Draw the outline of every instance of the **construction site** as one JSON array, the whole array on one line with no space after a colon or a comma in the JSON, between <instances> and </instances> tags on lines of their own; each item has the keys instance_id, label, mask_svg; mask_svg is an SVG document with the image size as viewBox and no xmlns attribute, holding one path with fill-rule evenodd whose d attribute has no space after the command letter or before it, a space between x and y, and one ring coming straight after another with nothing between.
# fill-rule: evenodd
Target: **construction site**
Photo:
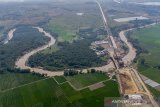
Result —
<instances>
[{"instance_id":1,"label":"construction site","mask_svg":"<svg viewBox=\"0 0 160 107\"><path fill-rule=\"evenodd\" d=\"M154 98L144 83L139 75L138 71L131 66L134 56L135 55L129 54L133 52L130 52L130 51L135 50L132 45L128 42L126 37L124 36L124 32L121 32L120 35L120 39L116 37L113 36L108 24L107 19L104 13L100 3L97 0L97 3L99 6L102 16L103 22L104 22L104 26L106 30L108 35L106 39L104 40L107 42L101 41L95 42L93 46L99 46L103 47L105 51L110 57L110 58L114 64L116 70L115 70L118 83L119 83L119 90L122 96L122 99L126 100L127 102L123 104L126 107L159 107L157 103L154 99ZM129 55L126 55L123 49L122 50L122 45L126 44L129 49L129 51L127 54ZM125 63L126 61L124 57L127 56L127 61L129 63ZM133 56L133 58L129 58L128 57L129 56ZM129 62L128 60L129 59Z\"/></svg>"}]
</instances>

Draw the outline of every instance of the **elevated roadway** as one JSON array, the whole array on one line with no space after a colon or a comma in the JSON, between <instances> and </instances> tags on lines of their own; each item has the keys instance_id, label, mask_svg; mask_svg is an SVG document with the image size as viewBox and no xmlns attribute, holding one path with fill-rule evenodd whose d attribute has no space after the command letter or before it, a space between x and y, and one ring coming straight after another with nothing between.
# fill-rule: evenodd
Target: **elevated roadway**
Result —
<instances>
[{"instance_id":1,"label":"elevated roadway","mask_svg":"<svg viewBox=\"0 0 160 107\"><path fill-rule=\"evenodd\" d=\"M114 53L110 53L111 60L112 60L116 69L119 69L119 66L118 62L114 57L114 55L116 55L115 49L116 51L117 47L117 46L113 37L112 33L110 29L106 18L103 10L100 3L96 0L96 4L97 3L99 8L102 15L102 17L105 29L107 32L107 33L109 36L112 46L112 47L114 51Z\"/></svg>"}]
</instances>

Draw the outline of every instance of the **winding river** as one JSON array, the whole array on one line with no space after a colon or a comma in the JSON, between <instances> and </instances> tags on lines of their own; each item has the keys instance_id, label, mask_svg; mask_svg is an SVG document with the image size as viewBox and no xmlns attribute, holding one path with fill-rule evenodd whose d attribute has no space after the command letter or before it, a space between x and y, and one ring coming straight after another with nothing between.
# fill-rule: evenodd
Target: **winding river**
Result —
<instances>
[{"instance_id":1,"label":"winding river","mask_svg":"<svg viewBox=\"0 0 160 107\"><path fill-rule=\"evenodd\" d=\"M130 65L135 58L136 56L136 50L132 45L129 41L128 43L127 37L126 39L125 33L129 31L130 30L132 30L134 29L131 29L127 30L125 30L120 32L119 35L121 39L127 46L129 50L127 54L122 58L122 62L123 61L125 65Z\"/></svg>"},{"instance_id":2,"label":"winding river","mask_svg":"<svg viewBox=\"0 0 160 107\"><path fill-rule=\"evenodd\" d=\"M17 29L13 29L9 31L8 34L7 38L4 40L4 44L7 44L13 37L14 33L16 30Z\"/></svg>"},{"instance_id":3,"label":"winding river","mask_svg":"<svg viewBox=\"0 0 160 107\"><path fill-rule=\"evenodd\" d=\"M38 27L34 27L32 28L38 29L39 33L40 32L45 34L43 35L47 37L51 39L50 40L47 44L37 48L38 49L35 49L27 53L23 56L18 59L15 64L17 68L26 69L30 69L32 71L42 74L47 74L47 76L64 75L63 74L63 72L61 71L54 71L54 72L46 70L39 68L32 68L28 66L26 65L28 64L26 64L28 60L30 57L38 52L39 52L55 44L56 40L51 34L46 32L46 31L43 30L43 28Z\"/></svg>"},{"instance_id":4,"label":"winding river","mask_svg":"<svg viewBox=\"0 0 160 107\"><path fill-rule=\"evenodd\" d=\"M34 27L32 28L38 29L39 32L44 33L44 36L46 36L51 39L50 40L46 45L39 47L38 48L31 51L22 56L23 57L18 58L18 59L15 64L17 68L26 69L30 69L32 71L42 74L47 74L47 76L56 76L56 75L58 76L63 75L63 71L51 71L45 70L41 68L32 68L30 67L26 64L28 60L30 57L38 52L39 52L55 44L56 40L51 34L46 32L43 28L38 27ZM121 31L119 34L119 36L124 43L128 46L129 50L129 52L121 59L123 60L125 64L130 65L136 56L136 48L135 50L130 42L129 43L125 35L125 31L126 32L130 30L135 30L133 29L129 29L127 30ZM110 63L101 67L93 67L93 69L105 71L108 71L109 69L114 68L114 64L111 62ZM156 24L151 24L149 25L143 26L140 28L147 27L155 25ZM83 69L84 74L86 71L87 73L87 69ZM13 37L13 32L12 35ZM91 67L90 69L92 69Z\"/></svg>"}]
</instances>

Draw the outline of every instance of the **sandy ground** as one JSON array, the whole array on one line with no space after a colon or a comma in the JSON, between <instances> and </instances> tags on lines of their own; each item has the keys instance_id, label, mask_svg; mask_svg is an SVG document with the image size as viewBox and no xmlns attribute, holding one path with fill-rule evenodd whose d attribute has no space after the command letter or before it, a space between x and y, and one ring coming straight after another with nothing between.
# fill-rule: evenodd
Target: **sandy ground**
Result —
<instances>
[{"instance_id":1,"label":"sandy ground","mask_svg":"<svg viewBox=\"0 0 160 107\"><path fill-rule=\"evenodd\" d=\"M16 30L17 29L13 29L11 30L10 30L6 39L4 42L4 44L6 44L13 38L14 34L14 33Z\"/></svg>"},{"instance_id":2,"label":"sandy ground","mask_svg":"<svg viewBox=\"0 0 160 107\"><path fill-rule=\"evenodd\" d=\"M122 69L118 72L120 72L121 86L122 84L123 92L126 94L135 94L133 93L138 92L138 89L134 81L130 72L130 69Z\"/></svg>"},{"instance_id":3,"label":"sandy ground","mask_svg":"<svg viewBox=\"0 0 160 107\"><path fill-rule=\"evenodd\" d=\"M125 35L125 32L129 31L129 30L122 31L119 33L119 35L121 39L128 46L129 49L129 52L127 53L127 55L124 56L122 59L125 65L130 65L136 56L136 49L133 48L132 44L128 42L128 41ZM131 29L130 29L131 30Z\"/></svg>"}]
</instances>

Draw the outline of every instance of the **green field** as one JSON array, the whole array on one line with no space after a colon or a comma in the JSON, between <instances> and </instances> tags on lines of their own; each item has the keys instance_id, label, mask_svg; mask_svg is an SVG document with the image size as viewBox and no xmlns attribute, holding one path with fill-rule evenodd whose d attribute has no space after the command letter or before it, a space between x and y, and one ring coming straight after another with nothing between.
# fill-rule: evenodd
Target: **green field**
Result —
<instances>
[{"instance_id":1,"label":"green field","mask_svg":"<svg viewBox=\"0 0 160 107\"><path fill-rule=\"evenodd\" d=\"M63 15L63 16L55 18L50 21L47 26L48 26L49 30L53 31L54 32L58 33L58 41L66 41L71 42L78 37L76 37L76 32L78 32L79 28L84 28L89 27L93 28L97 28L101 27L102 24L101 17L97 15L97 16L94 14L86 13L85 12L83 16L79 16L74 12L68 12L68 13Z\"/></svg>"},{"instance_id":2,"label":"green field","mask_svg":"<svg viewBox=\"0 0 160 107\"><path fill-rule=\"evenodd\" d=\"M112 81L111 80L104 83L106 85L105 86L96 90L92 91L88 90L90 89L86 89L79 91L77 91L73 90L71 86L67 83L65 83L61 85L57 85L53 78L47 78L49 79L42 80L37 82L13 89L7 91L1 92L0 93L0 106L3 107L48 107L103 107L104 101L104 97L117 97L119 96L118 85L116 82ZM61 77L60 81L62 79Z\"/></svg>"},{"instance_id":3,"label":"green field","mask_svg":"<svg viewBox=\"0 0 160 107\"><path fill-rule=\"evenodd\" d=\"M42 79L44 79L44 77L35 76L29 73L22 74L20 73L11 73L7 72L3 74L0 74L0 92L5 90L8 89L12 88L25 84L29 83Z\"/></svg>"},{"instance_id":4,"label":"green field","mask_svg":"<svg viewBox=\"0 0 160 107\"><path fill-rule=\"evenodd\" d=\"M133 38L138 40L141 47L144 49L148 50L149 53L147 54L141 54L139 58L139 61L138 66L139 72L140 72L144 75L160 83L160 79L159 77L160 73L160 69L156 68L160 65L159 59L160 61L160 56L159 58L160 52L160 25L156 25L156 26L149 28L145 28L137 31L133 33L131 37L133 37ZM141 64L141 60L143 59L144 60L144 64Z\"/></svg>"},{"instance_id":5,"label":"green field","mask_svg":"<svg viewBox=\"0 0 160 107\"><path fill-rule=\"evenodd\" d=\"M64 76L56 76L54 77L57 82L59 83L63 83L67 81Z\"/></svg>"},{"instance_id":6,"label":"green field","mask_svg":"<svg viewBox=\"0 0 160 107\"><path fill-rule=\"evenodd\" d=\"M148 87L148 88L152 94L155 98L159 98L160 96L160 92L157 90L149 86Z\"/></svg>"},{"instance_id":7,"label":"green field","mask_svg":"<svg viewBox=\"0 0 160 107\"><path fill-rule=\"evenodd\" d=\"M85 86L91 85L95 83L109 79L109 77L104 74L96 73L92 73L94 74L83 74L77 75L70 77L71 76L66 77L67 80L72 83L72 86L73 84L76 88L80 89L79 88L87 87Z\"/></svg>"}]
</instances>

